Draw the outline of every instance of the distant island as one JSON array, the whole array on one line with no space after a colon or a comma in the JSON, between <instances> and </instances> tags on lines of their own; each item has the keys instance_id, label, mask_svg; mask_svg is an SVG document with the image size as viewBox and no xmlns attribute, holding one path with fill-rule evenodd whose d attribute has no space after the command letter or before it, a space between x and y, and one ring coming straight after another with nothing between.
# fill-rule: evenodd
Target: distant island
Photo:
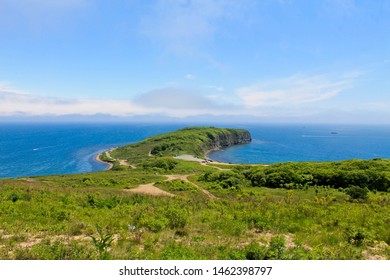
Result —
<instances>
[{"instance_id":1,"label":"distant island","mask_svg":"<svg viewBox=\"0 0 390 280\"><path fill-rule=\"evenodd\" d=\"M137 143L104 151L98 155L97 159L109 164L110 170L81 174L46 176L0 180L0 259L227 259L232 260L287 259L390 259L390 229L389 225L390 207L390 161L385 159L340 161L336 162L291 162L266 165L231 164L215 162L207 157L208 153L221 148L250 143L252 139L249 131L241 129L206 127L189 127L176 131L151 137Z\"/></svg>"}]
</instances>

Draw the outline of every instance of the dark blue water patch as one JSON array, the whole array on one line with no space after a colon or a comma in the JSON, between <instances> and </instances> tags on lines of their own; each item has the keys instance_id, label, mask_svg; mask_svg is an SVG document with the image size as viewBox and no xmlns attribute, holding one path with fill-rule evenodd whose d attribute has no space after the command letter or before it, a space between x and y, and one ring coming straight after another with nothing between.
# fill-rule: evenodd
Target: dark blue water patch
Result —
<instances>
[{"instance_id":1,"label":"dark blue water patch","mask_svg":"<svg viewBox=\"0 0 390 280\"><path fill-rule=\"evenodd\" d=\"M184 126L179 124L171 125L127 124L7 124L0 124L0 178L56 174L65 174L80 173L104 170L107 166L94 160L94 158L98 152L114 147L140 141L153 135L160 134L178 129Z\"/></svg>"},{"instance_id":2,"label":"dark blue water patch","mask_svg":"<svg viewBox=\"0 0 390 280\"><path fill-rule=\"evenodd\" d=\"M386 126L328 125L262 125L255 126L243 126L250 131L253 139L252 143L232 147L212 153L208 156L215 160L236 163L261 163L268 164L280 162L295 161L328 161L343 160L357 158L361 159L384 158L390 158L390 126Z\"/></svg>"}]
</instances>

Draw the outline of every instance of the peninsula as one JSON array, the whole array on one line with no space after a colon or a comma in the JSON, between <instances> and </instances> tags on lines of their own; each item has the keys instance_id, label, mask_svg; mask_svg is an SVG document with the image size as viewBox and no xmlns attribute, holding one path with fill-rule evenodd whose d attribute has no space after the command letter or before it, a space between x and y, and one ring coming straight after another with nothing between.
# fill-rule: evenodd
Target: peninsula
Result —
<instances>
[{"instance_id":1,"label":"peninsula","mask_svg":"<svg viewBox=\"0 0 390 280\"><path fill-rule=\"evenodd\" d=\"M207 160L207 154L214 150L230 146L249 143L252 137L247 130L209 127L188 127L177 131L151 137L140 142L102 152L99 159L113 166L110 170L81 174L45 176L0 180L0 259L218 259L248 259L390 259L390 229L389 225L390 207L390 161L384 159L362 160L351 160L336 162L289 162L269 165L221 164ZM195 161L182 160L187 158L199 160Z\"/></svg>"},{"instance_id":2,"label":"peninsula","mask_svg":"<svg viewBox=\"0 0 390 280\"><path fill-rule=\"evenodd\" d=\"M200 158L205 158L207 154L214 150L240 144L246 144L252 141L249 131L241 129L206 127L188 127L179 130L161 135L151 137L141 142L117 148L110 152L111 157L120 160L124 160L131 164L138 164L148 159L148 157L161 157L185 155L191 155Z\"/></svg>"}]
</instances>

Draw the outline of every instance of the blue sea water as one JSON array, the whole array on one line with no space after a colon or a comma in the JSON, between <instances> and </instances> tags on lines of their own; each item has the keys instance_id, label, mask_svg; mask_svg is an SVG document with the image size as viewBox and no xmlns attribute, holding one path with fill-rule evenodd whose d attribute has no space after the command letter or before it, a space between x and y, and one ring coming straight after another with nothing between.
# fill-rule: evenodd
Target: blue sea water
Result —
<instances>
[{"instance_id":1,"label":"blue sea water","mask_svg":"<svg viewBox=\"0 0 390 280\"><path fill-rule=\"evenodd\" d=\"M107 167L93 159L98 152L114 147L136 142L151 136L175 130L187 126L184 124L0 124L0 178L58 174L80 173L103 170ZM215 160L236 163L270 163L290 161L322 161L341 160L355 158L367 159L376 158L390 158L390 126L312 125L225 125L219 127L234 127L248 129L251 133L253 140L251 144L235 146L215 152L208 156Z\"/></svg>"},{"instance_id":2,"label":"blue sea water","mask_svg":"<svg viewBox=\"0 0 390 280\"><path fill-rule=\"evenodd\" d=\"M63 174L82 173L94 171L98 171L106 169L106 165L95 161L94 159L96 154L109 148L136 142L151 136L182 128L182 125L159 125L137 124L0 124L0 178L58 174Z\"/></svg>"},{"instance_id":3,"label":"blue sea water","mask_svg":"<svg viewBox=\"0 0 390 280\"><path fill-rule=\"evenodd\" d=\"M240 126L249 130L252 136L252 140L251 144L235 146L227 149L214 152L210 157L215 160L236 163L261 163L268 164L280 162L295 161L329 161L355 159L390 158L390 126L346 125L269 125L255 126Z\"/></svg>"}]
</instances>

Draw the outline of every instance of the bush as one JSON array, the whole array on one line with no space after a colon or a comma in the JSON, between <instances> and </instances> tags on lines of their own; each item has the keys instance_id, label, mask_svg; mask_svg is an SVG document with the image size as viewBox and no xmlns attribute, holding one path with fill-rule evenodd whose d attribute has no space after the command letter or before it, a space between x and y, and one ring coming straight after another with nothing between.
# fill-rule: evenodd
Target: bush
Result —
<instances>
[{"instance_id":1,"label":"bush","mask_svg":"<svg viewBox=\"0 0 390 280\"><path fill-rule=\"evenodd\" d=\"M247 223L248 224L250 228L254 228L261 231L268 229L270 226L268 218L265 215L261 214L253 213L251 213L243 217L243 221Z\"/></svg>"},{"instance_id":2,"label":"bush","mask_svg":"<svg viewBox=\"0 0 390 280\"><path fill-rule=\"evenodd\" d=\"M171 229L182 228L186 225L187 221L187 216L188 216L187 212L183 209L169 208L169 209L165 211L165 216L168 220L168 225Z\"/></svg>"},{"instance_id":3,"label":"bush","mask_svg":"<svg viewBox=\"0 0 390 280\"><path fill-rule=\"evenodd\" d=\"M245 258L248 260L263 260L265 257L266 253L266 249L265 247L261 247L258 243L252 242L250 244L245 247Z\"/></svg>"},{"instance_id":4,"label":"bush","mask_svg":"<svg viewBox=\"0 0 390 280\"><path fill-rule=\"evenodd\" d=\"M276 236L271 238L269 247L266 254L266 259L277 260L278 260L282 259L284 252L286 248L285 241L284 237L280 236Z\"/></svg>"},{"instance_id":5,"label":"bush","mask_svg":"<svg viewBox=\"0 0 390 280\"><path fill-rule=\"evenodd\" d=\"M168 222L168 220L163 217L159 217L155 218L151 217L147 217L140 221L141 228L142 227L144 227L151 231L156 233L162 231L167 226Z\"/></svg>"},{"instance_id":6,"label":"bush","mask_svg":"<svg viewBox=\"0 0 390 280\"><path fill-rule=\"evenodd\" d=\"M89 236L91 237L96 250L98 254L99 259L104 260L109 259L110 257L108 253L108 249L110 248L111 244L113 241L113 235L109 232L107 228L105 230L103 229L99 226L96 227L98 235L96 236Z\"/></svg>"},{"instance_id":7,"label":"bush","mask_svg":"<svg viewBox=\"0 0 390 280\"><path fill-rule=\"evenodd\" d=\"M367 232L363 229L356 229L353 227L346 229L346 233L348 242L349 243L356 246L360 246L369 239L368 236Z\"/></svg>"},{"instance_id":8,"label":"bush","mask_svg":"<svg viewBox=\"0 0 390 280\"><path fill-rule=\"evenodd\" d=\"M215 189L218 186L224 189L236 190L240 190L242 185L243 186L247 185L245 177L240 173L230 170L224 170L226 171L208 172L204 173L203 175L199 177L199 181L211 182L216 183L213 185Z\"/></svg>"},{"instance_id":9,"label":"bush","mask_svg":"<svg viewBox=\"0 0 390 280\"><path fill-rule=\"evenodd\" d=\"M144 164L143 162L143 168L146 169L150 169L157 168L162 169L165 171L169 171L175 168L175 167L178 163L178 161L172 158L168 157L163 157L159 158L155 158L147 160Z\"/></svg>"},{"instance_id":10,"label":"bush","mask_svg":"<svg viewBox=\"0 0 390 280\"><path fill-rule=\"evenodd\" d=\"M20 199L20 195L14 192L15 193L11 193L8 198L9 201L15 202L19 200Z\"/></svg>"},{"instance_id":11,"label":"bush","mask_svg":"<svg viewBox=\"0 0 390 280\"><path fill-rule=\"evenodd\" d=\"M353 199L357 199L366 200L368 197L368 189L366 188L362 188L358 186L351 186L345 190L346 194L347 194Z\"/></svg>"}]
</instances>

